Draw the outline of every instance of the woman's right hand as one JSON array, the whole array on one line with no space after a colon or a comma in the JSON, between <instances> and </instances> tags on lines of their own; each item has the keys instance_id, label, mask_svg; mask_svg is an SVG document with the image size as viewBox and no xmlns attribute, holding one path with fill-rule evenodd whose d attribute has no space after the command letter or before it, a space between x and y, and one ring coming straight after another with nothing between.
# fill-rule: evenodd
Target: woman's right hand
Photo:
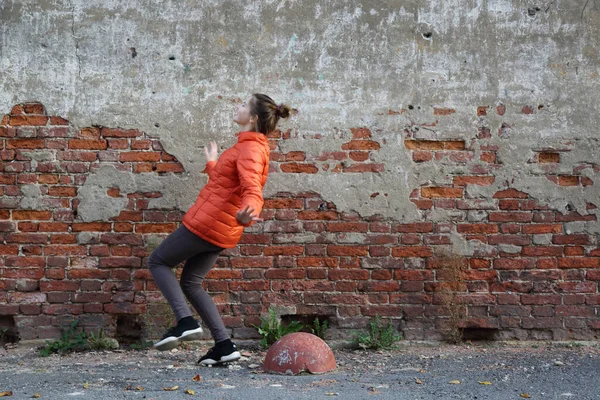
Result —
<instances>
[{"instance_id":1,"label":"woman's right hand","mask_svg":"<svg viewBox=\"0 0 600 400\"><path fill-rule=\"evenodd\" d=\"M206 145L204 148L205 153L207 160L207 162L214 161L216 162L218 158L217 143L211 140L210 145L210 150Z\"/></svg>"}]
</instances>

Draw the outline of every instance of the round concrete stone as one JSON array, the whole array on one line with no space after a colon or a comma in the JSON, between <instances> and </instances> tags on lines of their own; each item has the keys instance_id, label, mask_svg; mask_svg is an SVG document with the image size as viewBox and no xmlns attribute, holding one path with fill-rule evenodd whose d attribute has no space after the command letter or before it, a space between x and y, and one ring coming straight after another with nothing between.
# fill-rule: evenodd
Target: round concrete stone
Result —
<instances>
[{"instance_id":1,"label":"round concrete stone","mask_svg":"<svg viewBox=\"0 0 600 400\"><path fill-rule=\"evenodd\" d=\"M313 374L320 374L332 371L336 368L336 362L333 353L327 344L321 339L313 334L298 332L286 335L273 344L268 351L265 358L264 367L265 372L272 373L294 375L304 371L307 371Z\"/></svg>"}]
</instances>

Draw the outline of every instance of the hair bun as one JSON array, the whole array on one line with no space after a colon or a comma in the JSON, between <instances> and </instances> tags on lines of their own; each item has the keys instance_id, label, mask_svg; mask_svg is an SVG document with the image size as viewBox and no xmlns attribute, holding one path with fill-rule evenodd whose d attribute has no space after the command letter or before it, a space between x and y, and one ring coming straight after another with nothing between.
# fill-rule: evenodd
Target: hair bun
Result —
<instances>
[{"instance_id":1,"label":"hair bun","mask_svg":"<svg viewBox=\"0 0 600 400\"><path fill-rule=\"evenodd\" d=\"M275 111L275 115L280 118L284 118L284 119L289 117L291 112L291 108L287 105L283 104L279 104L278 106L277 104Z\"/></svg>"}]
</instances>

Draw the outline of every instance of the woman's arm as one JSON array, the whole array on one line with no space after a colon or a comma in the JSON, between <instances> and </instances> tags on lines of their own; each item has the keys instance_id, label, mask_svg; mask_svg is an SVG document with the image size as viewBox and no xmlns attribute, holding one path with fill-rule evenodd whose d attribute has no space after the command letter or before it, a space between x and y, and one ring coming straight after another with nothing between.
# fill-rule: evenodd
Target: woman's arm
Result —
<instances>
[{"instance_id":1,"label":"woman's arm","mask_svg":"<svg viewBox=\"0 0 600 400\"><path fill-rule=\"evenodd\" d=\"M240 154L237 161L237 168L241 189L241 197L242 201L238 215L238 220L242 225L249 226L260 219L258 217L261 213L264 202L262 193L263 187L262 182L265 165L268 161L263 150L259 144L250 144L240 149ZM240 218L244 212L253 219L248 222L246 218Z\"/></svg>"},{"instance_id":2,"label":"woman's arm","mask_svg":"<svg viewBox=\"0 0 600 400\"><path fill-rule=\"evenodd\" d=\"M205 146L204 149L205 155L207 160L205 168L203 172L207 173L209 176L209 180L211 176L211 173L214 169L214 167L218 158L218 154L216 142L212 141L211 143L210 141L210 150L209 148Z\"/></svg>"}]
</instances>

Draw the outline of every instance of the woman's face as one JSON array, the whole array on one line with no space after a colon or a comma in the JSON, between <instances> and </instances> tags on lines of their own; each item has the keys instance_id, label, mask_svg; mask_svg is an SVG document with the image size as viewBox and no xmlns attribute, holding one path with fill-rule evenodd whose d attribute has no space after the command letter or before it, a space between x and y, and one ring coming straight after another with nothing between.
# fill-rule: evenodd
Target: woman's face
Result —
<instances>
[{"instance_id":1,"label":"woman's face","mask_svg":"<svg viewBox=\"0 0 600 400\"><path fill-rule=\"evenodd\" d=\"M251 97L244 102L239 104L234 115L234 122L242 126L249 124L252 116L251 111L250 103L253 97Z\"/></svg>"}]
</instances>

